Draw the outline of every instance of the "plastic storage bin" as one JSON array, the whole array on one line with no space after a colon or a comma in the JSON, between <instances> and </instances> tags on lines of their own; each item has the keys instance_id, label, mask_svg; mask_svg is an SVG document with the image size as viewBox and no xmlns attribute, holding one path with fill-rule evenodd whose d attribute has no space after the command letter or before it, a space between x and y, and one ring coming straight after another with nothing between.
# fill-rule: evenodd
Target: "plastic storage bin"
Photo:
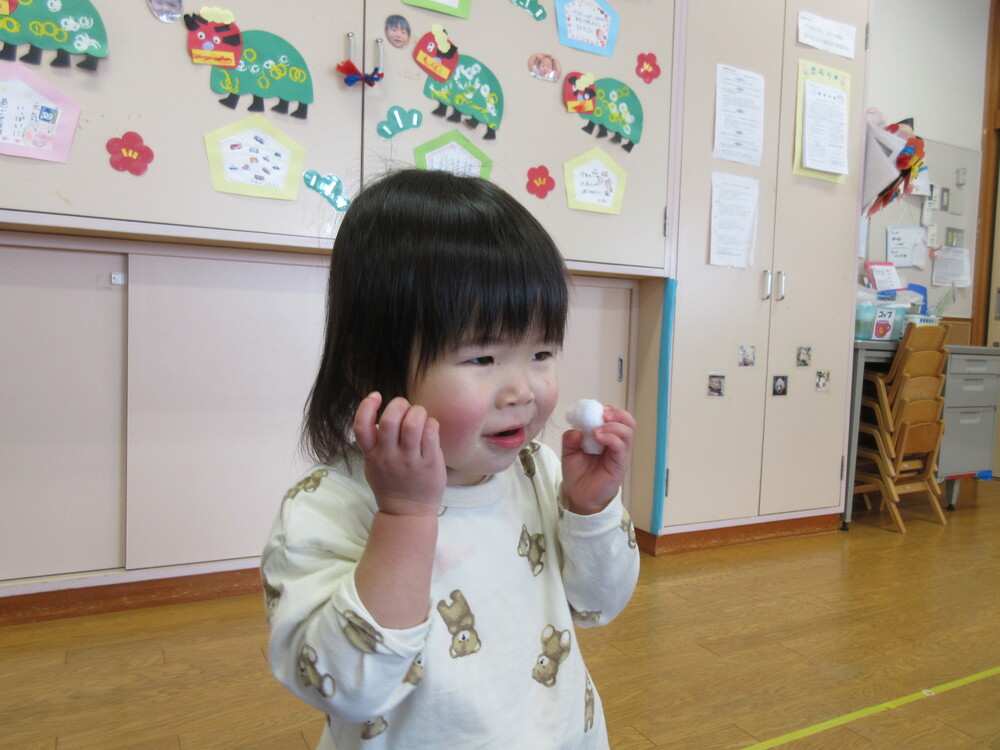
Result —
<instances>
[{"instance_id":1,"label":"plastic storage bin","mask_svg":"<svg viewBox=\"0 0 1000 750\"><path fill-rule=\"evenodd\" d=\"M890 341L898 341L902 336L909 308L908 304L888 303L880 304L863 304L856 307L855 340Z\"/></svg>"}]
</instances>

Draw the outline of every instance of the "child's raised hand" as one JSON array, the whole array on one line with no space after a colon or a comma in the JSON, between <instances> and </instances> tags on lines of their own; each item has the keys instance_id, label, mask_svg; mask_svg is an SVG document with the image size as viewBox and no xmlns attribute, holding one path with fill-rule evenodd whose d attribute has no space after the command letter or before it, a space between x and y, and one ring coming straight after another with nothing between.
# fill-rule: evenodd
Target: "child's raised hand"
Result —
<instances>
[{"instance_id":1,"label":"child's raised hand","mask_svg":"<svg viewBox=\"0 0 1000 750\"><path fill-rule=\"evenodd\" d=\"M562 442L563 490L571 511L583 515L591 514L602 510L614 497L622 483L630 459L636 420L629 412L607 404L603 411L604 423L593 430L592 437L605 450L597 455L585 452L583 448L584 433L579 430L569 430L564 433Z\"/></svg>"},{"instance_id":2,"label":"child's raised hand","mask_svg":"<svg viewBox=\"0 0 1000 750\"><path fill-rule=\"evenodd\" d=\"M446 483L446 468L439 440L439 426L437 420L428 416L424 407L411 405L404 397L395 398L388 404L377 423L378 410L382 402L382 395L376 392L363 399L356 412L354 423L355 438L364 455L365 475L372 489L380 511L393 515L434 515L438 513Z\"/></svg>"}]
</instances>

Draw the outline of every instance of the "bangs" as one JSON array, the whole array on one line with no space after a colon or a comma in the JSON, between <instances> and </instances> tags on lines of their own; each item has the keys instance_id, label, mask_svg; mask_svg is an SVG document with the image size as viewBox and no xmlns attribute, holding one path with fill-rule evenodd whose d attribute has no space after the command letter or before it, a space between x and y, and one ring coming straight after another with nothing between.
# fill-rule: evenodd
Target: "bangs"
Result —
<instances>
[{"instance_id":1,"label":"bangs","mask_svg":"<svg viewBox=\"0 0 1000 750\"><path fill-rule=\"evenodd\" d=\"M561 347L565 331L568 295L565 268L559 255L546 234L539 247L538 238L526 238L522 232L515 232L514 243L501 243L491 248L478 247L471 258L466 245L453 247L451 253L439 247L436 263L428 278L422 281L423 292L415 297L421 301L417 311L418 350L418 368L422 369L447 351L471 343L492 343L537 336L542 341Z\"/></svg>"}]
</instances>

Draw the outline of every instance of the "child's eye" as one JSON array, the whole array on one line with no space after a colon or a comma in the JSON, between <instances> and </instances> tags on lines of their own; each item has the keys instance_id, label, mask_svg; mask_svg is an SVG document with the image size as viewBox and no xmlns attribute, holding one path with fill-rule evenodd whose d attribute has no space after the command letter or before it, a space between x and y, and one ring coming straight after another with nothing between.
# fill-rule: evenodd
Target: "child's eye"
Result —
<instances>
[{"instance_id":1,"label":"child's eye","mask_svg":"<svg viewBox=\"0 0 1000 750\"><path fill-rule=\"evenodd\" d=\"M478 357L473 357L468 360L469 363L475 365L488 365L494 363L494 358L491 356L480 356Z\"/></svg>"},{"instance_id":2,"label":"child's eye","mask_svg":"<svg viewBox=\"0 0 1000 750\"><path fill-rule=\"evenodd\" d=\"M552 358L553 356L552 352L548 351L542 351L536 352L533 356L533 360L538 361L542 361L547 360Z\"/></svg>"}]
</instances>

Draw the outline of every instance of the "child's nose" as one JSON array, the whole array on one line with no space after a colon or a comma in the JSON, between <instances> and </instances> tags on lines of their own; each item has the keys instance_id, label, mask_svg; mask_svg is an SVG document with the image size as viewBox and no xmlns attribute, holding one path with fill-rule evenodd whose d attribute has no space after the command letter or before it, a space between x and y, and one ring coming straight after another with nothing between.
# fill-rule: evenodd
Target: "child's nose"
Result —
<instances>
[{"instance_id":1,"label":"child's nose","mask_svg":"<svg viewBox=\"0 0 1000 750\"><path fill-rule=\"evenodd\" d=\"M525 374L519 373L512 373L509 379L505 382L500 394L500 399L501 405L517 405L525 403L529 403L534 400L534 393L529 379Z\"/></svg>"}]
</instances>

